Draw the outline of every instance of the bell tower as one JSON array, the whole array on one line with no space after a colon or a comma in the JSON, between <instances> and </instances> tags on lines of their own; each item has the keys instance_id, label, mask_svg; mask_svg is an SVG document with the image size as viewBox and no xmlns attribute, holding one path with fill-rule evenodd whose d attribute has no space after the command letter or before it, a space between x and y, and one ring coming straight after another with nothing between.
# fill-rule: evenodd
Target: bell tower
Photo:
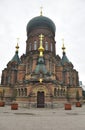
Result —
<instances>
[{"instance_id":1,"label":"bell tower","mask_svg":"<svg viewBox=\"0 0 85 130\"><path fill-rule=\"evenodd\" d=\"M56 49L55 34L56 28L54 22L49 18L42 15L42 9L40 15L41 16L39 16L33 18L28 22L26 30L27 30L27 34L26 49L26 58L27 56L26 63L26 74L31 74L35 69L37 62L37 61L39 54L38 48L40 47L39 35L41 34L44 35L44 39L43 40L42 45L44 49L44 57L46 68L48 71L49 72L54 74L55 67L54 63L55 64L54 58L56 55Z\"/></svg>"}]
</instances>

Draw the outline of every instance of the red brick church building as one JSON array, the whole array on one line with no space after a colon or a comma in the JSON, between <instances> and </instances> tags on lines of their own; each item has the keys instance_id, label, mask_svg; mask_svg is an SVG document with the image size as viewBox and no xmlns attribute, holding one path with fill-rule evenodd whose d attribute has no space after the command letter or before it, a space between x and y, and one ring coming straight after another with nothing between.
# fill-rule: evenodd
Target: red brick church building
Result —
<instances>
[{"instance_id":1,"label":"red brick church building","mask_svg":"<svg viewBox=\"0 0 85 130\"><path fill-rule=\"evenodd\" d=\"M66 99L66 94L67 90L70 96L71 102L74 102L75 100L76 91L79 90L80 97L82 97L82 90L80 86L79 88L79 81L78 72L75 70L73 65L67 57L66 54L64 45L63 43L62 52L62 58L58 55L56 55L56 46L55 35L56 27L54 23L50 18L43 16L42 17L42 12L41 15L33 18L28 22L26 30L27 32L26 49L26 53L24 54L19 58L18 51L19 47L17 43L16 50L14 57L8 62L7 66L2 72L0 91L1 97L3 97L6 102L7 102L15 98L17 102L21 105L23 104L30 107L47 107L56 106L56 104L60 102L64 102Z\"/></svg>"}]
</instances>

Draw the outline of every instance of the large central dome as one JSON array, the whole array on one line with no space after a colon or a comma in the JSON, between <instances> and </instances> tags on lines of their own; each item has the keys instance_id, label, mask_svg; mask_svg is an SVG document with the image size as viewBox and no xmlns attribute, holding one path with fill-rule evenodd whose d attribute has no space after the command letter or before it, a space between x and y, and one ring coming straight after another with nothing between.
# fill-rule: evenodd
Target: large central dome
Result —
<instances>
[{"instance_id":1,"label":"large central dome","mask_svg":"<svg viewBox=\"0 0 85 130\"><path fill-rule=\"evenodd\" d=\"M28 22L27 27L27 36L30 32L30 31L36 28L47 28L51 30L54 35L55 35L55 32L56 28L54 23L50 18L40 15L42 16L38 16L33 18Z\"/></svg>"}]
</instances>

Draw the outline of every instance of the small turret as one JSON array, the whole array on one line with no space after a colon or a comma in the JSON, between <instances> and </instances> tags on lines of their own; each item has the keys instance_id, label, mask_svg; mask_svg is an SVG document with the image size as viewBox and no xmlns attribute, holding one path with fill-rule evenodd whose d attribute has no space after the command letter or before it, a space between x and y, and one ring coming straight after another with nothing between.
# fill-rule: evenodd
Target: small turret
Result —
<instances>
[{"instance_id":1,"label":"small turret","mask_svg":"<svg viewBox=\"0 0 85 130\"><path fill-rule=\"evenodd\" d=\"M10 62L15 62L19 64L21 62L19 56L18 57L18 52L19 46L17 41L17 44L15 48L16 48L15 54ZM18 39L17 38L17 40L18 40Z\"/></svg>"},{"instance_id":2,"label":"small turret","mask_svg":"<svg viewBox=\"0 0 85 130\"><path fill-rule=\"evenodd\" d=\"M64 45L64 39L62 39L63 44L62 48L63 52L63 55L61 61L62 65L64 65L66 63L70 63L66 55L65 49L66 49Z\"/></svg>"}]
</instances>

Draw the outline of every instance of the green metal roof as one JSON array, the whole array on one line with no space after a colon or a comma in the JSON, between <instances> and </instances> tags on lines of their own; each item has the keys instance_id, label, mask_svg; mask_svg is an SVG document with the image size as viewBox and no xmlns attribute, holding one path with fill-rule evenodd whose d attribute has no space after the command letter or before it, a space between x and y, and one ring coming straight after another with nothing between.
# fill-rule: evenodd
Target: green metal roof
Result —
<instances>
[{"instance_id":1,"label":"green metal roof","mask_svg":"<svg viewBox=\"0 0 85 130\"><path fill-rule=\"evenodd\" d=\"M69 59L67 57L65 52L63 52L63 56L62 57L61 62L64 66L65 63L70 63Z\"/></svg>"},{"instance_id":2,"label":"green metal roof","mask_svg":"<svg viewBox=\"0 0 85 130\"><path fill-rule=\"evenodd\" d=\"M37 74L41 72L41 73L46 74L47 74L47 70L45 66L45 63L43 57L39 57L36 68L35 67L34 73Z\"/></svg>"},{"instance_id":3,"label":"green metal roof","mask_svg":"<svg viewBox=\"0 0 85 130\"><path fill-rule=\"evenodd\" d=\"M12 59L11 62L15 62L19 64L21 62L19 56L18 55L18 51L16 51L15 54Z\"/></svg>"},{"instance_id":4,"label":"green metal roof","mask_svg":"<svg viewBox=\"0 0 85 130\"><path fill-rule=\"evenodd\" d=\"M46 27L44 28L49 28L53 33L55 36L55 32L56 28L54 23L50 18L43 16L38 16L33 18L28 22L27 27L27 36L29 34L32 29L37 28Z\"/></svg>"}]
</instances>

